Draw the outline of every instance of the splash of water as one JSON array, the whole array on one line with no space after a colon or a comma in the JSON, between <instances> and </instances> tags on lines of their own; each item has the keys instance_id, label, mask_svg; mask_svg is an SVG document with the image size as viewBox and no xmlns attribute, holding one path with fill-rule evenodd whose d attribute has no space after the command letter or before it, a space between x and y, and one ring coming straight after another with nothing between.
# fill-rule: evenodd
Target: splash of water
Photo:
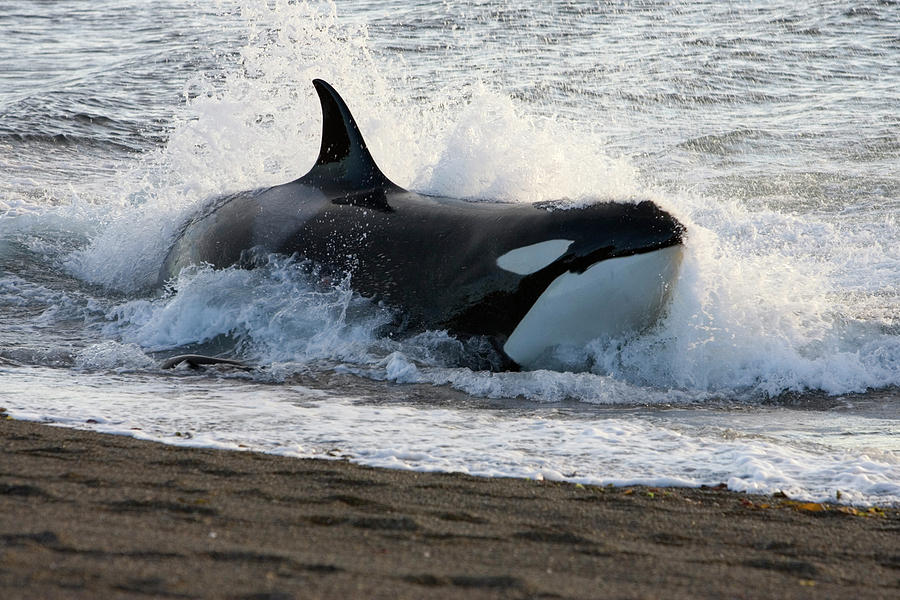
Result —
<instances>
[{"instance_id":1,"label":"splash of water","mask_svg":"<svg viewBox=\"0 0 900 600\"><path fill-rule=\"evenodd\" d=\"M240 4L244 37L236 61L222 64L220 73L200 74L190 81L166 145L114 180L92 243L68 257L68 269L87 281L134 294L151 286L175 230L211 194L284 182L302 174L311 164L318 147L320 111L309 80L320 76L335 84L350 105L380 166L396 182L422 192L496 201L630 199L647 195L675 213L689 228L687 255L667 318L656 329L628 339L598 340L586 348L561 350L556 368L592 371L596 376L621 378L632 384L724 394L774 395L787 390L820 389L834 393L900 384L900 344L897 332L900 275L884 265L897 264L897 226L890 218L877 233L868 222L855 229L809 213L799 217L771 208L749 208L738 202L693 191L661 193L627 158L606 155L603 133L537 114L528 104L476 80L460 90L437 89L434 96L412 98L404 92L410 75L403 64L372 51L365 26L340 18L335 4L247 1ZM297 355L275 353L283 340L321 335L284 321L257 322L253 300L226 294L229 287L266 284L276 297L285 298L296 282L247 279L258 276L230 271L197 273L172 295L121 307L115 334L154 349L202 342L218 335L248 336L261 360L307 360L339 356L377 367L379 375L405 381L454 382L468 390L480 389L469 377L434 374L427 342L398 348L412 369L363 352L333 353L324 344L288 345ZM337 326L326 345L342 347L364 338L370 346L379 322L361 321L352 334ZM553 397L585 396L575 383ZM308 301L303 308L313 315L331 305L324 298L322 307ZM515 396L520 388L512 385L496 393Z\"/></svg>"}]
</instances>

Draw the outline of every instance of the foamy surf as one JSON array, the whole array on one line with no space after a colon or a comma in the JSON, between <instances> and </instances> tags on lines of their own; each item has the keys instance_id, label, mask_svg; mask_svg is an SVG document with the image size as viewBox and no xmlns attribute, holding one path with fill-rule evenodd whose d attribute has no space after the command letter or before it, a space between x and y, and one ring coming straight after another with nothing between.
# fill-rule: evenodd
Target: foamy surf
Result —
<instances>
[{"instance_id":1,"label":"foamy surf","mask_svg":"<svg viewBox=\"0 0 900 600\"><path fill-rule=\"evenodd\" d=\"M344 457L365 465L412 470L461 472L484 476L521 477L599 485L716 485L724 481L733 490L769 494L781 491L796 499L858 503L900 503L900 465L895 450L860 453L821 445L814 437L797 439L794 423L803 423L803 412L774 408L755 414L708 409L701 419L645 410L599 414L510 408L461 408L381 400L367 396L364 386L356 388L357 397L337 398L334 393L296 384L271 386L226 379L211 390L208 380L194 376L163 379L147 375L130 376L127 390L112 375L83 375L81 385L90 385L90 393L63 379L42 394L42 407L34 407L27 401L35 384L46 387L46 374L37 371L6 374L8 411L18 418L35 419L186 446L257 450L296 457ZM816 415L818 428L847 425L846 419ZM870 428L878 421L861 424Z\"/></svg>"}]
</instances>

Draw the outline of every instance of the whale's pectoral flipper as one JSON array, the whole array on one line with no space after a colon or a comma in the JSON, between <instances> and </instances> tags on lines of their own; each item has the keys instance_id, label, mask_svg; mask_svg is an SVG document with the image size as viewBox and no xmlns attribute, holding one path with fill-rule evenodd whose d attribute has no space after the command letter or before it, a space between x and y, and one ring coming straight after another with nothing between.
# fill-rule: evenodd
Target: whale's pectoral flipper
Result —
<instances>
[{"instance_id":1,"label":"whale's pectoral flipper","mask_svg":"<svg viewBox=\"0 0 900 600\"><path fill-rule=\"evenodd\" d=\"M223 364L246 369L250 367L243 362L231 359L192 354L180 355L165 360L160 366L161 369L172 369L182 363L186 363L190 368L197 369L204 365Z\"/></svg>"},{"instance_id":2,"label":"whale's pectoral flipper","mask_svg":"<svg viewBox=\"0 0 900 600\"><path fill-rule=\"evenodd\" d=\"M384 211L383 194L369 194L372 190L391 191L400 189L383 174L372 157L349 109L338 93L326 82L316 78L313 83L320 99L323 118L321 145L319 155L314 166L307 174L300 178L297 182L329 190L340 190L346 193L348 198L353 198L352 205L369 206L366 198L372 197L371 208Z\"/></svg>"}]
</instances>

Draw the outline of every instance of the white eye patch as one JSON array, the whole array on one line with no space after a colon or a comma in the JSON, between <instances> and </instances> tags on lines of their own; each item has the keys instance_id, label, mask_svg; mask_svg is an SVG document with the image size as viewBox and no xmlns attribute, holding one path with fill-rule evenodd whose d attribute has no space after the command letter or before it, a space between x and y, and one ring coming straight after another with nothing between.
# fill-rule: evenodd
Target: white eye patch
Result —
<instances>
[{"instance_id":1,"label":"white eye patch","mask_svg":"<svg viewBox=\"0 0 900 600\"><path fill-rule=\"evenodd\" d=\"M536 272L552 263L560 257L564 255L573 242L572 240L556 239L537 243L512 250L499 257L496 262L500 268L521 275L527 275Z\"/></svg>"}]
</instances>

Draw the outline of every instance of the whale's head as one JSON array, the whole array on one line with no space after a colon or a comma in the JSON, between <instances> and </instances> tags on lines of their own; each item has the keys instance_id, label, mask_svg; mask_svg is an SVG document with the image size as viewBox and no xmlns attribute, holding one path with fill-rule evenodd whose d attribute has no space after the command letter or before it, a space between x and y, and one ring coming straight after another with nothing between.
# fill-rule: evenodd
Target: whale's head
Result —
<instances>
[{"instance_id":1,"label":"whale's head","mask_svg":"<svg viewBox=\"0 0 900 600\"><path fill-rule=\"evenodd\" d=\"M521 289L527 289L527 306L519 308L523 315L508 334L502 349L512 360L524 367L538 366L549 350L559 345L582 345L594 339L619 337L643 331L658 321L666 306L679 272L684 246L685 229L679 221L649 200L638 203L601 203L579 208L554 210L548 217L541 239L509 249L497 257L496 264L499 269L522 276Z\"/></svg>"}]
</instances>

